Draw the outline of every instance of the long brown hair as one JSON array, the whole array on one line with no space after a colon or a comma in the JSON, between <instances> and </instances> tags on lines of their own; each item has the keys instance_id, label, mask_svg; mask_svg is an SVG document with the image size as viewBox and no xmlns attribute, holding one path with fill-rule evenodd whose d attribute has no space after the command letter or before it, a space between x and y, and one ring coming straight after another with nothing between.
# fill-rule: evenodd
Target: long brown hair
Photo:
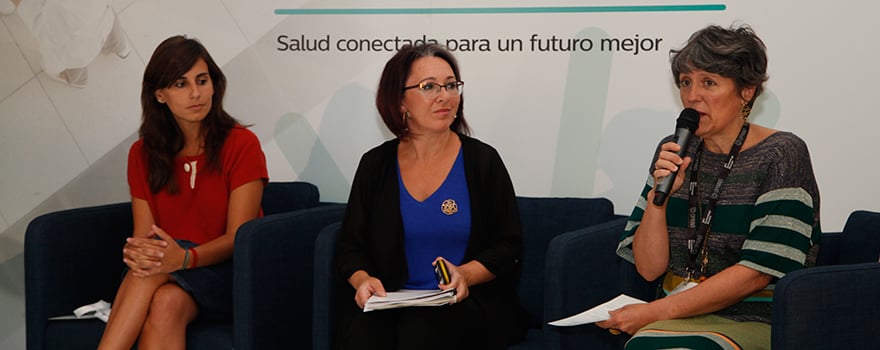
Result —
<instances>
[{"instance_id":1,"label":"long brown hair","mask_svg":"<svg viewBox=\"0 0 880 350\"><path fill-rule=\"evenodd\" d=\"M142 119L139 134L143 141L144 149L147 154L148 182L151 192L156 193L165 188L171 193L175 193L179 190L172 170L174 158L184 147L184 137L171 112L167 105L157 101L155 94L157 90L169 87L180 77L190 70L199 59L203 59L207 65L214 91L211 109L201 124L201 132L203 137L208 170L218 170L222 167L220 153L225 140L231 130L238 122L222 108L227 81L225 76L203 45L196 40L182 36L173 36L163 41L155 50L146 67L143 78L141 95Z\"/></svg>"}]
</instances>

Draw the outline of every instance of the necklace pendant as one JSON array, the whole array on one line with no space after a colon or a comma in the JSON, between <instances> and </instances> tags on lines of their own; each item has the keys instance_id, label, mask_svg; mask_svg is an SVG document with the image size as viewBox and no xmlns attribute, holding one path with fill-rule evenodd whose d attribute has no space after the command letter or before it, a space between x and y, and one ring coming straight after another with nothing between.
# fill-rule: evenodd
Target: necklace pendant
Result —
<instances>
[{"instance_id":1,"label":"necklace pendant","mask_svg":"<svg viewBox=\"0 0 880 350\"><path fill-rule=\"evenodd\" d=\"M191 189L195 189L195 183L197 175L197 160L192 160L194 161L188 161L184 163L184 171L191 174L190 175L189 184Z\"/></svg>"}]
</instances>

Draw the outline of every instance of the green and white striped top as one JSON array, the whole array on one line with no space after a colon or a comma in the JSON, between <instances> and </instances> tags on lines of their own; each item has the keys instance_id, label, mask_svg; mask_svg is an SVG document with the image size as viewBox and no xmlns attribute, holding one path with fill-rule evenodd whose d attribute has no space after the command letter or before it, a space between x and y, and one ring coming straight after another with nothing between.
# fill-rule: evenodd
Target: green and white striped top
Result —
<instances>
[{"instance_id":1,"label":"green and white striped top","mask_svg":"<svg viewBox=\"0 0 880 350\"><path fill-rule=\"evenodd\" d=\"M739 264L776 277L760 295L771 296L750 298L716 313L721 316L740 321L758 321L770 323L772 294L776 280L787 273L814 264L821 231L819 220L819 194L808 150L804 141L790 132L776 132L758 144L741 152L723 185L709 235L707 276L711 276L732 265ZM668 272L684 278L689 255L687 250L689 207L687 185L670 195L667 207L667 220L670 242L670 264ZM704 209L723 164L729 156L704 150L699 177L699 203ZM646 196L655 183L650 175L621 237L617 254L630 262L634 261L631 244L647 204ZM700 142L692 142L687 154L694 155ZM694 174L688 169L686 184ZM671 140L671 136L661 141L660 145Z\"/></svg>"}]
</instances>

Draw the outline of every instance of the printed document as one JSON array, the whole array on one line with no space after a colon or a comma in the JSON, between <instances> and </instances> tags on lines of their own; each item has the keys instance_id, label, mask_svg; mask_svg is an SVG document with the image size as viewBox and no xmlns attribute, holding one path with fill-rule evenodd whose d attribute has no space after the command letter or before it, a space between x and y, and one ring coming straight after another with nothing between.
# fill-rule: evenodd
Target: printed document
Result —
<instances>
[{"instance_id":1,"label":"printed document","mask_svg":"<svg viewBox=\"0 0 880 350\"><path fill-rule=\"evenodd\" d=\"M369 298L364 308L364 312L376 310L405 307L418 306L439 306L456 302L455 289L441 290L414 290L402 289L394 292L387 292L385 297L381 297L374 295Z\"/></svg>"},{"instance_id":2,"label":"printed document","mask_svg":"<svg viewBox=\"0 0 880 350\"><path fill-rule=\"evenodd\" d=\"M550 322L547 324L555 326L572 326L597 322L606 320L610 318L609 311L618 309L624 306L634 304L644 303L646 302L629 296L624 294L622 294L602 304L578 314L562 319Z\"/></svg>"}]
</instances>

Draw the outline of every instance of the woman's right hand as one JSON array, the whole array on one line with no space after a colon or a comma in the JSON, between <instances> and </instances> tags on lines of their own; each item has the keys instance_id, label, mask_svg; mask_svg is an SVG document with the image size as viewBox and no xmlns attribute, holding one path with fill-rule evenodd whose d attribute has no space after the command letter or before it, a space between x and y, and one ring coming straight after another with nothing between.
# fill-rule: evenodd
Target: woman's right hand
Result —
<instances>
[{"instance_id":1,"label":"woman's right hand","mask_svg":"<svg viewBox=\"0 0 880 350\"><path fill-rule=\"evenodd\" d=\"M363 309L369 298L373 295L384 297L386 294L383 284L379 279L368 275L365 271L361 270L354 273L349 279L350 284L356 288L355 300L359 308Z\"/></svg>"},{"instance_id":2,"label":"woman's right hand","mask_svg":"<svg viewBox=\"0 0 880 350\"><path fill-rule=\"evenodd\" d=\"M652 175L655 183L655 187L667 176L677 171L675 180L670 190L670 194L680 189L684 182L686 170L691 161L690 157L680 158L677 153L681 148L676 142L668 142L661 145L661 150L655 163ZM653 198L648 198L651 203Z\"/></svg>"},{"instance_id":3,"label":"woman's right hand","mask_svg":"<svg viewBox=\"0 0 880 350\"><path fill-rule=\"evenodd\" d=\"M161 267L163 258L168 244L166 241L154 239L154 238L132 237L127 239L123 251L123 256L124 262L136 276L148 276Z\"/></svg>"},{"instance_id":4,"label":"woman's right hand","mask_svg":"<svg viewBox=\"0 0 880 350\"><path fill-rule=\"evenodd\" d=\"M127 239L127 243L123 249L124 262L129 266L135 276L144 277L160 274L173 272L190 266L183 266L186 261L186 250L179 246L175 240L162 229L153 224L151 234L156 238L132 237Z\"/></svg>"}]
</instances>

